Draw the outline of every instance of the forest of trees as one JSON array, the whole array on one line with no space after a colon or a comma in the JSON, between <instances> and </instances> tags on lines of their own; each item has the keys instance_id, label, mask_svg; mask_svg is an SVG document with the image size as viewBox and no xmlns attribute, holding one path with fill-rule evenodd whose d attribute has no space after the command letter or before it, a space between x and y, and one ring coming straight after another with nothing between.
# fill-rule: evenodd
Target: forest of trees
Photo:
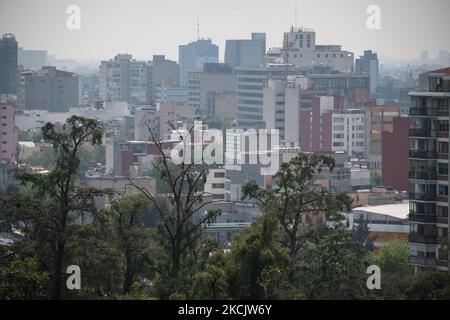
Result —
<instances>
[{"instance_id":1,"label":"forest of trees","mask_svg":"<svg viewBox=\"0 0 450 320\"><path fill-rule=\"evenodd\" d=\"M73 116L60 131L48 122L42 129L42 138L53 145L55 153L53 170L46 174L32 174L16 171L15 177L19 184L19 191L0 196L0 231L19 234L15 242L7 246L0 246L0 299L450 299L449 277L446 273L430 271L421 273L415 277L408 263L408 247L405 241L395 240L375 253L366 225L360 225L353 230L349 229L340 212L352 209L349 195L319 190L312 186L315 172L323 167L334 168L334 159L322 155L300 154L288 163L283 163L274 178L274 188L262 189L252 181L243 187L243 198L257 201L264 215L235 238L229 251L220 249L216 240L203 234L203 225L213 221L221 211L210 211L200 214L207 203L202 191L208 170L206 166L173 163L164 156L162 143L151 135L162 156L154 165L151 175L158 175L166 193L162 197L138 186L139 194L123 198L110 191L83 187L79 179L80 164L86 147L96 148L102 144L102 127L94 120ZM377 264L381 270L381 290L369 290L366 285L368 265ZM81 272L81 290L68 290L66 268L71 265L79 265ZM96 208L94 198L99 195L108 196L110 205L100 209Z\"/></svg>"}]
</instances>

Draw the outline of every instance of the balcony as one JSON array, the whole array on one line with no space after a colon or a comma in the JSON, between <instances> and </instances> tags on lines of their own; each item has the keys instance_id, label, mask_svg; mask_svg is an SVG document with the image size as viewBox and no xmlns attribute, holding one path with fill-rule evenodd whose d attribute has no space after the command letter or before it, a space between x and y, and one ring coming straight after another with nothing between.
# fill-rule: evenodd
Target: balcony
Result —
<instances>
[{"instance_id":1,"label":"balcony","mask_svg":"<svg viewBox=\"0 0 450 320\"><path fill-rule=\"evenodd\" d=\"M411 211L409 214L409 221L413 222L426 223L436 223L437 221L437 216L429 214L424 214Z\"/></svg>"},{"instance_id":2,"label":"balcony","mask_svg":"<svg viewBox=\"0 0 450 320\"><path fill-rule=\"evenodd\" d=\"M436 130L428 128L410 128L409 131L409 136L412 137L432 137L430 138L436 137Z\"/></svg>"},{"instance_id":3,"label":"balcony","mask_svg":"<svg viewBox=\"0 0 450 320\"><path fill-rule=\"evenodd\" d=\"M413 116L437 116L437 108L419 108L413 107L411 108L410 109L410 115Z\"/></svg>"},{"instance_id":4,"label":"balcony","mask_svg":"<svg viewBox=\"0 0 450 320\"><path fill-rule=\"evenodd\" d=\"M409 256L409 258L410 264L414 265L427 266L435 266L436 264L436 258L420 256Z\"/></svg>"},{"instance_id":5,"label":"balcony","mask_svg":"<svg viewBox=\"0 0 450 320\"><path fill-rule=\"evenodd\" d=\"M435 180L437 179L436 168L430 168L430 170L425 171L419 170L421 171L415 170L413 170L409 171L409 179L426 180Z\"/></svg>"},{"instance_id":6,"label":"balcony","mask_svg":"<svg viewBox=\"0 0 450 320\"><path fill-rule=\"evenodd\" d=\"M409 236L409 242L424 244L437 244L437 237L435 236L427 236L415 233L410 233Z\"/></svg>"},{"instance_id":7,"label":"balcony","mask_svg":"<svg viewBox=\"0 0 450 320\"><path fill-rule=\"evenodd\" d=\"M436 201L436 194L430 193L416 193L410 192L409 194L409 198L410 200L427 201Z\"/></svg>"},{"instance_id":8,"label":"balcony","mask_svg":"<svg viewBox=\"0 0 450 320\"><path fill-rule=\"evenodd\" d=\"M409 150L409 156L410 158L429 159L437 159L437 152L435 151L416 150Z\"/></svg>"}]
</instances>

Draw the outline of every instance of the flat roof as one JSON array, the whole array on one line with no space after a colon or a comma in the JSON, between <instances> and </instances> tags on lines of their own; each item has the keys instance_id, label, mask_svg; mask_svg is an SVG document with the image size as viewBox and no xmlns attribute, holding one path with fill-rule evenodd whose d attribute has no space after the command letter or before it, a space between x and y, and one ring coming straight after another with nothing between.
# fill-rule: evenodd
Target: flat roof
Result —
<instances>
[{"instance_id":1,"label":"flat roof","mask_svg":"<svg viewBox=\"0 0 450 320\"><path fill-rule=\"evenodd\" d=\"M403 201L403 202L395 204L382 205L370 206L357 207L352 210L355 211L362 211L370 213L380 214L387 215L397 218L403 219L407 219L409 212L409 201Z\"/></svg>"}]
</instances>

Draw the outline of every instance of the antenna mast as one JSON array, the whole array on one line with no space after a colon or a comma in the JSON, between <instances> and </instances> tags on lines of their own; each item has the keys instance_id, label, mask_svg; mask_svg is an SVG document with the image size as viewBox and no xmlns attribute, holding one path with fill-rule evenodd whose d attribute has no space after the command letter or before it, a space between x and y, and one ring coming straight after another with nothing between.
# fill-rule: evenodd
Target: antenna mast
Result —
<instances>
[{"instance_id":1,"label":"antenna mast","mask_svg":"<svg viewBox=\"0 0 450 320\"><path fill-rule=\"evenodd\" d=\"M197 39L200 40L200 27L199 20L199 16L197 16Z\"/></svg>"}]
</instances>

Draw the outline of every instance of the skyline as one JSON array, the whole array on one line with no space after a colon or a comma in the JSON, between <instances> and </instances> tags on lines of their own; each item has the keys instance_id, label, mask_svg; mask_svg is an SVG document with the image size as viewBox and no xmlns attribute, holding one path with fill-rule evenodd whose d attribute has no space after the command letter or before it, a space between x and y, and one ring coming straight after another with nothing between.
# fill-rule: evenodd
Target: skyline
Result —
<instances>
[{"instance_id":1,"label":"skyline","mask_svg":"<svg viewBox=\"0 0 450 320\"><path fill-rule=\"evenodd\" d=\"M0 5L0 33L14 33L20 46L26 49L46 50L59 58L78 59L111 59L118 53L129 53L139 60L150 60L154 54L165 54L168 59L178 61L178 46L197 40L197 16L200 20L200 38L209 38L219 46L219 60L223 61L226 39L249 39L251 32L267 32L267 48L282 46L282 36L295 22L295 0L290 0L274 3L258 3L258 8L252 0L241 4L236 0L225 2L199 0L192 4L176 0L170 0L157 4L153 1L133 0L123 3L108 3L104 0L89 2L85 0L71 1L44 0L35 2L4 0ZM358 56L368 49L376 51L380 56L398 59L418 59L422 50L428 50L432 59L441 50L450 50L450 41L445 35L445 30L450 29L450 22L445 16L450 10L450 1L434 0L434 6L423 0L406 1L400 0L393 3L386 0L379 0L375 3L364 0L347 0L344 5L330 0L313 3L298 0L297 25L316 30L318 44L336 44ZM366 26L367 15L366 10L373 3L381 8L381 30L368 30ZM77 4L81 10L81 30L68 30L65 22L69 16L66 12L67 6ZM421 41L406 41L415 35ZM116 23L117 17L121 18L121 23ZM22 23L33 20L37 23ZM176 29L175 25L186 25Z\"/></svg>"}]
</instances>

